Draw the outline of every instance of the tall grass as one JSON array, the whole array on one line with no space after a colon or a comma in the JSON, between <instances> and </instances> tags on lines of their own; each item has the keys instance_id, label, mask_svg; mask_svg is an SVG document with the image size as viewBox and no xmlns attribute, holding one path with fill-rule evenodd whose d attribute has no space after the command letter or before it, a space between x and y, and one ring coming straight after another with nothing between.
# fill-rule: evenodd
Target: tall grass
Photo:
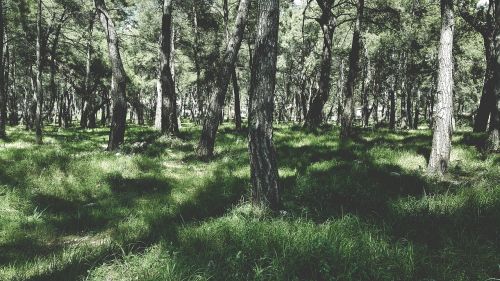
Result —
<instances>
[{"instance_id":1,"label":"tall grass","mask_svg":"<svg viewBox=\"0 0 500 281\"><path fill-rule=\"evenodd\" d=\"M9 128L9 141L0 141L0 280L483 280L500 277L500 156L484 154L473 146L480 136L464 132L455 133L450 172L444 179L428 178L424 173L430 145L430 132L423 130L407 132L360 131L358 138L348 145L339 145L337 128L326 128L319 132L308 132L296 127L284 125L277 126L275 138L279 159L283 204L279 215L247 205L250 186L246 136L224 125L218 137L216 156L212 162L200 162L193 153L200 129L186 123L180 138L161 137L154 131L141 127L130 127L123 150L117 153L105 152L107 129L86 130L47 128L46 146L35 146L32 134L17 128Z\"/></svg>"}]
</instances>

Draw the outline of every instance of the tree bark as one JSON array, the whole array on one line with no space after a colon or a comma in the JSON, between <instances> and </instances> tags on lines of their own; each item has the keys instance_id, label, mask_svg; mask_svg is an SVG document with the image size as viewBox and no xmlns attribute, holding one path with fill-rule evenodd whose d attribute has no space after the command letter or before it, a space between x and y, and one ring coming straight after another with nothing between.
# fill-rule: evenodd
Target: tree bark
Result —
<instances>
[{"instance_id":1,"label":"tree bark","mask_svg":"<svg viewBox=\"0 0 500 281\"><path fill-rule=\"evenodd\" d=\"M43 122L43 105L42 72L42 49L41 45L42 19L42 0L38 0L37 24L37 28L36 51L37 63L36 82L36 92L35 97L36 101L35 122L36 144L42 144L43 142L42 130Z\"/></svg>"},{"instance_id":2,"label":"tree bark","mask_svg":"<svg viewBox=\"0 0 500 281\"><path fill-rule=\"evenodd\" d=\"M89 15L88 29L87 36L88 36L86 50L87 48L86 61L86 69L84 83L84 89L82 101L82 113L80 123L81 128L88 128L95 124L95 118L93 118L92 123L89 119L93 117L89 116L92 109L90 98L91 92L90 82L91 74L91 70L92 50L93 52L92 44L92 40L93 40L92 36L93 32L94 20L95 15L93 13Z\"/></svg>"},{"instance_id":3,"label":"tree bark","mask_svg":"<svg viewBox=\"0 0 500 281\"><path fill-rule=\"evenodd\" d=\"M482 93L474 124L473 131L476 132L486 132L488 125L488 121L494 107L494 86L495 82L493 78L494 76L493 70L494 58L494 40L493 35L488 33L483 33L483 38L485 49L486 67L483 90Z\"/></svg>"},{"instance_id":4,"label":"tree bark","mask_svg":"<svg viewBox=\"0 0 500 281\"><path fill-rule=\"evenodd\" d=\"M420 112L421 100L421 96L420 89L418 89L416 93L415 103L414 110L413 125L413 129L417 130L419 125L420 119Z\"/></svg>"},{"instance_id":5,"label":"tree bark","mask_svg":"<svg viewBox=\"0 0 500 281\"><path fill-rule=\"evenodd\" d=\"M8 121L11 126L17 126L19 123L18 108L19 108L17 96L16 69L16 58L13 52L12 56L11 63L11 76L10 74L11 78L10 88L11 88L9 100L9 113Z\"/></svg>"},{"instance_id":6,"label":"tree bark","mask_svg":"<svg viewBox=\"0 0 500 281\"><path fill-rule=\"evenodd\" d=\"M349 58L349 71L346 84L345 98L341 123L340 140L347 140L352 137L355 114L354 109L355 104L354 101L354 94L356 82L359 72L359 64L361 44L361 33L363 21L364 0L358 0L357 7L357 15L352 42L352 46Z\"/></svg>"},{"instance_id":7,"label":"tree bark","mask_svg":"<svg viewBox=\"0 0 500 281\"><path fill-rule=\"evenodd\" d=\"M194 59L194 63L196 75L195 90L194 94L197 104L197 124L203 118L204 112L204 103L205 99L201 90L201 72L200 51L201 51L199 47L200 43L200 39L198 21L198 13L196 5L193 5L192 9L193 15L193 22L194 42L193 47Z\"/></svg>"},{"instance_id":8,"label":"tree bark","mask_svg":"<svg viewBox=\"0 0 500 281\"><path fill-rule=\"evenodd\" d=\"M241 107L240 94L240 88L238 82L238 75L236 71L236 68L233 68L232 79L233 84L234 100L235 127L237 131L241 131L242 127Z\"/></svg>"},{"instance_id":9,"label":"tree bark","mask_svg":"<svg viewBox=\"0 0 500 281\"><path fill-rule=\"evenodd\" d=\"M156 124L157 129L160 129L162 133L167 134L176 135L179 133L179 129L177 117L177 99L175 89L175 84L172 71L172 51L173 29L172 24L173 2L172 0L164 0L163 5L162 28L160 40L160 71L159 86L157 103L157 110L161 110L155 114L159 118Z\"/></svg>"},{"instance_id":10,"label":"tree bark","mask_svg":"<svg viewBox=\"0 0 500 281\"><path fill-rule=\"evenodd\" d=\"M494 93L493 66L495 58L494 54L495 50L494 41L494 35L499 26L495 24L494 14L495 4L493 0L489 1L490 8L483 18L478 15L471 14L467 11L465 6L461 6L460 13L461 17L483 37L484 48L485 52L486 68L482 93L479 106L475 117L473 129L474 132L486 132L490 116L493 112L495 106Z\"/></svg>"},{"instance_id":11,"label":"tree bark","mask_svg":"<svg viewBox=\"0 0 500 281\"><path fill-rule=\"evenodd\" d=\"M274 210L278 209L280 202L278 183L279 180L276 153L273 143L273 125L274 95L276 80L276 71L278 44L279 14L279 0L258 0L258 22L249 93L250 98L249 113L249 147L252 187L252 199L255 205L267 206Z\"/></svg>"},{"instance_id":12,"label":"tree bark","mask_svg":"<svg viewBox=\"0 0 500 281\"><path fill-rule=\"evenodd\" d=\"M370 114L371 114L369 103L369 94L372 90L371 84L372 76L371 69L371 65L367 47L363 43L364 57L366 61L364 68L365 68L363 72L364 76L361 93L362 92L363 107L362 110L363 123L363 127L367 128L369 125Z\"/></svg>"},{"instance_id":13,"label":"tree bark","mask_svg":"<svg viewBox=\"0 0 500 281\"><path fill-rule=\"evenodd\" d=\"M322 11L319 21L323 34L323 46L318 83L318 91L311 99L309 109L307 113L304 126L310 129L316 129L323 121L323 110L324 106L328 100L330 93L330 82L332 54L333 35L336 27L336 19L331 12L333 1L329 0L316 0Z\"/></svg>"},{"instance_id":14,"label":"tree bark","mask_svg":"<svg viewBox=\"0 0 500 281\"><path fill-rule=\"evenodd\" d=\"M394 131L396 126L396 96L394 88L389 90L389 129L392 131Z\"/></svg>"},{"instance_id":15,"label":"tree bark","mask_svg":"<svg viewBox=\"0 0 500 281\"><path fill-rule=\"evenodd\" d=\"M452 124L453 110L453 52L454 22L453 0L441 0L441 36L438 56L439 58L438 84L436 100L434 110L433 135L432 148L429 161L428 170L430 174L442 175L447 171L449 164L451 148L451 140L453 128Z\"/></svg>"},{"instance_id":16,"label":"tree bark","mask_svg":"<svg viewBox=\"0 0 500 281\"><path fill-rule=\"evenodd\" d=\"M488 144L488 149L491 151L500 151L500 0L495 0L494 4L495 6L494 12L495 16L494 20L495 22L494 45L493 73L493 79L494 83L493 88L493 95L494 107L492 111L489 131Z\"/></svg>"},{"instance_id":17,"label":"tree bark","mask_svg":"<svg viewBox=\"0 0 500 281\"><path fill-rule=\"evenodd\" d=\"M230 77L231 77L234 71L235 64L242 41L249 9L250 0L240 0L236 21L235 28L228 42L225 53L222 59L217 81L216 93L212 96L204 119L203 128L197 151L198 156L202 158L209 158L213 156L216 135L221 119L221 114L225 99Z\"/></svg>"},{"instance_id":18,"label":"tree bark","mask_svg":"<svg viewBox=\"0 0 500 281\"><path fill-rule=\"evenodd\" d=\"M5 42L4 41L5 23L3 7L4 5L3 0L0 0L0 139L6 138L7 109L7 95L5 86L4 71L5 67L4 54L4 46Z\"/></svg>"},{"instance_id":19,"label":"tree bark","mask_svg":"<svg viewBox=\"0 0 500 281\"><path fill-rule=\"evenodd\" d=\"M111 18L106 7L104 0L94 0L94 3L100 18L101 22L106 34L107 38L109 57L111 63L112 73L111 93L112 107L111 127L109 136L108 149L110 151L117 150L124 141L126 125L127 104L126 101L126 77L119 49L119 41L113 20Z\"/></svg>"}]
</instances>

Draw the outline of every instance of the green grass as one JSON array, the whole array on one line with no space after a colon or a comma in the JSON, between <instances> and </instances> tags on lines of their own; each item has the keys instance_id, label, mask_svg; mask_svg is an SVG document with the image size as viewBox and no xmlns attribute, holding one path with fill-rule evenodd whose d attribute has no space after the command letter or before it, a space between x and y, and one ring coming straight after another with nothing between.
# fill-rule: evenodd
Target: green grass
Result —
<instances>
[{"instance_id":1,"label":"green grass","mask_svg":"<svg viewBox=\"0 0 500 281\"><path fill-rule=\"evenodd\" d=\"M275 142L279 157L283 204L281 214L272 214L247 204L250 186L246 134L233 131L229 125L223 127L217 141L216 158L210 162L198 161L193 151L199 134L199 128L185 123L180 138L161 137L149 128L133 126L128 128L126 143L119 153L104 152L108 129L89 130L46 128L45 146L35 146L32 134L19 128L8 128L8 141L0 141L0 280L483 280L500 277L500 156L484 155L474 147L482 137L463 131L455 133L450 172L444 179L427 178L424 173L432 136L428 130L397 132L363 130L352 143L340 146L337 138L338 129L326 128L316 133L304 131L297 126L281 125L276 128Z\"/></svg>"}]
</instances>

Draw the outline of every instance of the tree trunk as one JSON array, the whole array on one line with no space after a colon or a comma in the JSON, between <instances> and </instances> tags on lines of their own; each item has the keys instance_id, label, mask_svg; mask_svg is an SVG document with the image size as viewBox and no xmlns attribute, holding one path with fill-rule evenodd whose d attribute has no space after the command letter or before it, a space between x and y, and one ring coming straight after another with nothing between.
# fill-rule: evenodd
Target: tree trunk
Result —
<instances>
[{"instance_id":1,"label":"tree trunk","mask_svg":"<svg viewBox=\"0 0 500 281\"><path fill-rule=\"evenodd\" d=\"M352 46L349 58L349 71L346 83L345 99L343 109L340 137L341 140L347 140L351 138L352 134L355 115L354 108L355 105L354 100L354 94L356 82L359 71L359 64L361 44L361 35L364 5L364 0L358 0L357 9L357 15L352 42Z\"/></svg>"},{"instance_id":2,"label":"tree trunk","mask_svg":"<svg viewBox=\"0 0 500 281\"><path fill-rule=\"evenodd\" d=\"M198 22L198 14L197 9L195 4L192 8L193 12L193 20L194 42L193 46L194 58L194 63L196 75L195 90L194 94L197 104L197 123L200 121L204 114L204 100L203 93L201 90L201 64L199 55L200 51L199 48L200 40Z\"/></svg>"},{"instance_id":3,"label":"tree trunk","mask_svg":"<svg viewBox=\"0 0 500 281\"><path fill-rule=\"evenodd\" d=\"M177 116L177 99L175 89L175 84L172 71L172 51L173 29L172 24L173 2L172 0L164 0L163 5L162 28L160 40L160 76L159 80L158 101L157 110L162 111L155 114L160 118L156 123L157 129L160 129L162 133L167 134L177 135L179 131Z\"/></svg>"},{"instance_id":4,"label":"tree trunk","mask_svg":"<svg viewBox=\"0 0 500 281\"><path fill-rule=\"evenodd\" d=\"M396 126L396 96L394 88L389 90L389 129L392 131L394 131Z\"/></svg>"},{"instance_id":5,"label":"tree trunk","mask_svg":"<svg viewBox=\"0 0 500 281\"><path fill-rule=\"evenodd\" d=\"M235 122L235 126L237 131L241 131L242 127L241 107L240 96L240 90L238 82L238 76L236 70L236 68L233 68L232 79L233 84L234 100L234 104Z\"/></svg>"},{"instance_id":6,"label":"tree trunk","mask_svg":"<svg viewBox=\"0 0 500 281\"><path fill-rule=\"evenodd\" d=\"M487 33L483 33L483 37L485 49L486 65L486 69L485 73L484 84L479 106L477 112L474 124L473 131L476 132L486 132L488 125L488 121L492 112L494 108L494 83L495 85L494 76L494 72L493 68L494 60L494 39L491 35Z\"/></svg>"},{"instance_id":7,"label":"tree trunk","mask_svg":"<svg viewBox=\"0 0 500 281\"><path fill-rule=\"evenodd\" d=\"M370 87L371 79L372 79L371 66L370 59L368 53L368 48L363 43L364 55L364 59L366 60L364 72L364 76L361 93L362 92L363 107L362 110L363 123L363 127L367 128L369 126L369 122L371 111L370 113L369 98L369 92L373 89Z\"/></svg>"},{"instance_id":8,"label":"tree trunk","mask_svg":"<svg viewBox=\"0 0 500 281\"><path fill-rule=\"evenodd\" d=\"M36 83L36 93L35 97L36 101L35 122L36 144L42 144L43 142L42 138L43 114L43 109L42 74L42 51L41 47L42 19L42 0L38 0L37 24L37 28L36 51L37 62Z\"/></svg>"},{"instance_id":9,"label":"tree trunk","mask_svg":"<svg viewBox=\"0 0 500 281\"><path fill-rule=\"evenodd\" d=\"M259 12L256 41L253 59L249 94L250 98L249 113L249 148L251 172L251 178L253 187L252 192L252 199L255 204L269 207L274 210L278 209L280 201L278 183L279 178L275 148L273 144L273 125L274 95L276 80L276 69L278 45L279 13L279 0L258 0Z\"/></svg>"},{"instance_id":10,"label":"tree trunk","mask_svg":"<svg viewBox=\"0 0 500 281\"><path fill-rule=\"evenodd\" d=\"M324 106L328 100L330 92L330 81L332 54L333 35L336 27L336 19L331 12L333 1L327 0L316 0L322 11L319 21L323 34L323 47L320 68L317 93L312 97L305 121L305 127L312 129L316 129L323 121L323 110Z\"/></svg>"},{"instance_id":11,"label":"tree trunk","mask_svg":"<svg viewBox=\"0 0 500 281\"><path fill-rule=\"evenodd\" d=\"M10 108L9 123L12 126L16 126L19 124L18 107L19 109L18 103L17 96L16 71L16 58L13 52L11 63L11 83L10 87L11 89L9 107Z\"/></svg>"},{"instance_id":12,"label":"tree trunk","mask_svg":"<svg viewBox=\"0 0 500 281\"><path fill-rule=\"evenodd\" d=\"M5 67L4 54L4 47L5 41L4 43L5 21L4 17L3 4L4 6L3 0L0 0L0 139L6 138L7 109L7 95L5 87L4 72Z\"/></svg>"},{"instance_id":13,"label":"tree trunk","mask_svg":"<svg viewBox=\"0 0 500 281\"><path fill-rule=\"evenodd\" d=\"M64 22L66 14L66 10L65 9L61 16L57 22L57 27L56 25L54 36L53 43L50 49L50 83L49 88L50 90L49 111L47 114L49 122L53 122L54 110L54 104L57 98L57 87L55 79L56 79L57 65L56 66L57 50L59 45L59 41L63 22Z\"/></svg>"},{"instance_id":14,"label":"tree trunk","mask_svg":"<svg viewBox=\"0 0 500 281\"><path fill-rule=\"evenodd\" d=\"M449 164L451 148L453 105L453 47L454 23L453 0L441 0L441 34L439 50L439 61L438 84L435 108L434 109L433 135L432 148L429 161L428 170L429 174L434 174L441 175L446 172Z\"/></svg>"},{"instance_id":15,"label":"tree trunk","mask_svg":"<svg viewBox=\"0 0 500 281\"><path fill-rule=\"evenodd\" d=\"M112 73L111 93L112 107L112 115L110 135L109 134L108 150L111 151L118 149L120 145L124 142L124 138L126 126L127 103L126 102L126 75L123 66L119 48L119 42L114 24L109 14L105 5L104 0L94 0L95 6L99 14L101 22L107 37L109 57L111 63Z\"/></svg>"},{"instance_id":16,"label":"tree trunk","mask_svg":"<svg viewBox=\"0 0 500 281\"><path fill-rule=\"evenodd\" d=\"M242 41L249 9L250 0L240 0L240 3L236 20L235 28L228 42L225 53L222 59L217 81L216 93L211 98L204 120L203 128L197 151L198 156L204 158L208 158L213 156L216 135L221 119L221 114L224 103L227 90L230 78L234 72L235 63Z\"/></svg>"},{"instance_id":17,"label":"tree trunk","mask_svg":"<svg viewBox=\"0 0 500 281\"><path fill-rule=\"evenodd\" d=\"M418 89L416 93L415 104L414 109L413 128L413 129L417 130L419 125L420 119L420 112L421 100L421 96L420 89Z\"/></svg>"},{"instance_id":18,"label":"tree trunk","mask_svg":"<svg viewBox=\"0 0 500 281\"><path fill-rule=\"evenodd\" d=\"M406 97L406 119L407 127L408 129L412 129L414 125L413 124L413 85L410 84L410 81L407 82Z\"/></svg>"},{"instance_id":19,"label":"tree trunk","mask_svg":"<svg viewBox=\"0 0 500 281\"><path fill-rule=\"evenodd\" d=\"M494 47L495 52L493 62L493 77L492 81L494 81L493 88L493 95L494 107L492 111L489 131L488 144L488 149L491 151L500 151L500 0L495 0L495 20Z\"/></svg>"},{"instance_id":20,"label":"tree trunk","mask_svg":"<svg viewBox=\"0 0 500 281\"><path fill-rule=\"evenodd\" d=\"M84 83L84 88L82 102L82 112L81 116L80 125L83 128L89 128L91 124L90 123L95 123L95 118L93 118L92 122L89 119L93 117L89 116L92 109L90 98L91 92L90 82L91 72L92 49L92 43L93 37L92 39L94 20L95 15L93 13L89 16L87 45L86 47L87 51L86 62L86 69Z\"/></svg>"}]
</instances>

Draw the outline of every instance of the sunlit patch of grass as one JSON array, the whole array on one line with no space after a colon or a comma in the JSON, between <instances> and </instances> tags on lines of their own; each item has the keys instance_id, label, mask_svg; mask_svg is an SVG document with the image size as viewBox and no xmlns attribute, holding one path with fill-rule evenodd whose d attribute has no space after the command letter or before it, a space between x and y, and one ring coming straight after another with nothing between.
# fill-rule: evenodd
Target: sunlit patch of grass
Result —
<instances>
[{"instance_id":1,"label":"sunlit patch of grass","mask_svg":"<svg viewBox=\"0 0 500 281\"><path fill-rule=\"evenodd\" d=\"M412 153L406 151L398 154L396 162L394 163L399 166L402 169L408 171L422 171L422 173L425 169L427 164L424 156L420 155L416 155Z\"/></svg>"},{"instance_id":2,"label":"sunlit patch of grass","mask_svg":"<svg viewBox=\"0 0 500 281\"><path fill-rule=\"evenodd\" d=\"M208 222L197 227L189 227L182 229L179 235L181 251L195 258L194 262L205 260L210 260L206 270L217 280L386 280L407 279L412 274L413 268L411 247L403 244L396 245L389 243L381 233L366 226L355 217L350 216L318 225L307 221L274 219L270 220L253 216L240 215L241 212L235 212L223 218ZM384 267L383 271L379 270L380 266Z\"/></svg>"}]
</instances>

